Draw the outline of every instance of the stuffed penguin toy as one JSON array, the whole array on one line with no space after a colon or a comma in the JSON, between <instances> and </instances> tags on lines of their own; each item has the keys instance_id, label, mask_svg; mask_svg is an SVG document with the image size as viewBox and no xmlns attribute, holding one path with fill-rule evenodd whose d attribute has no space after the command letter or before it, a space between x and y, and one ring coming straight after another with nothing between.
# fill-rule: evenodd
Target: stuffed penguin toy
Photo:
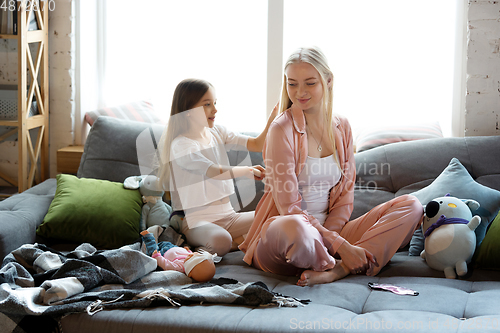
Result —
<instances>
[{"instance_id":1,"label":"stuffed penguin toy","mask_svg":"<svg viewBox=\"0 0 500 333\"><path fill-rule=\"evenodd\" d=\"M471 213L479 208L479 203L473 200L467 199L459 199L448 195L446 196L437 198L429 202L425 207L425 213L423 223L423 230L425 239L424 248L420 256L424 259L430 267L437 270L444 271L446 278L456 278L456 275L462 276L467 273L467 265L471 260L475 250L476 244L476 237L474 231L481 222L481 218L477 215L473 217Z\"/></svg>"}]
</instances>

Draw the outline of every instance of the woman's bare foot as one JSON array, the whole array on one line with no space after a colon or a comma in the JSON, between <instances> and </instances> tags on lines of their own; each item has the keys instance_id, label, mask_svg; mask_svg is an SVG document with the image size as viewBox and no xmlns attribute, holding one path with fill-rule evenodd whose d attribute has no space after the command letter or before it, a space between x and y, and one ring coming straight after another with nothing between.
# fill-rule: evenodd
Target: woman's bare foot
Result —
<instances>
[{"instance_id":1,"label":"woman's bare foot","mask_svg":"<svg viewBox=\"0 0 500 333\"><path fill-rule=\"evenodd\" d=\"M315 284L320 284L333 282L337 280L341 279L350 274L348 269L344 266L340 260L338 260L334 268L330 270L320 272L311 270L307 270L302 273L300 278L297 283L298 286L311 286Z\"/></svg>"}]
</instances>

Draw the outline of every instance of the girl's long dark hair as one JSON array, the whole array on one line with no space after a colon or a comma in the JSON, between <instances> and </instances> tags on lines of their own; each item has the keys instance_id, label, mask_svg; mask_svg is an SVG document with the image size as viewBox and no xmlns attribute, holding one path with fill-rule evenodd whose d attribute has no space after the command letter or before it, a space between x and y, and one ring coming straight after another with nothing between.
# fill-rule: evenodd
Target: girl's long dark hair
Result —
<instances>
[{"instance_id":1,"label":"girl's long dark hair","mask_svg":"<svg viewBox=\"0 0 500 333\"><path fill-rule=\"evenodd\" d=\"M160 140L159 147L159 160L156 164L158 171L158 176L162 185L165 190L169 190L170 174L170 160L171 143L177 136L186 132L189 128L189 124L186 118L178 115L191 109L199 102L212 85L207 81L199 79L185 79L178 84L174 92L170 115L168 122Z\"/></svg>"}]
</instances>

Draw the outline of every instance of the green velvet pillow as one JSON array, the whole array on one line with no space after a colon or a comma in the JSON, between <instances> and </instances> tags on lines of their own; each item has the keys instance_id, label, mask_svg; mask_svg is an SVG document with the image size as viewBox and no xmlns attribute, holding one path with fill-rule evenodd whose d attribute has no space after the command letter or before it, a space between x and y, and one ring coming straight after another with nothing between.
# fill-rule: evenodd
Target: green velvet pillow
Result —
<instances>
[{"instance_id":1,"label":"green velvet pillow","mask_svg":"<svg viewBox=\"0 0 500 333\"><path fill-rule=\"evenodd\" d=\"M491 224L479 248L476 252L474 258L474 265L479 268L490 269L500 269L500 212Z\"/></svg>"},{"instance_id":2,"label":"green velvet pillow","mask_svg":"<svg viewBox=\"0 0 500 333\"><path fill-rule=\"evenodd\" d=\"M122 183L86 178L78 178L72 175L61 174L57 176L57 187L54 199L51 204L42 224L37 228L37 234L42 237L75 243L89 243L99 248L113 249L132 243L140 237L139 223L141 218L142 204L141 196L138 190L125 189Z\"/></svg>"}]
</instances>

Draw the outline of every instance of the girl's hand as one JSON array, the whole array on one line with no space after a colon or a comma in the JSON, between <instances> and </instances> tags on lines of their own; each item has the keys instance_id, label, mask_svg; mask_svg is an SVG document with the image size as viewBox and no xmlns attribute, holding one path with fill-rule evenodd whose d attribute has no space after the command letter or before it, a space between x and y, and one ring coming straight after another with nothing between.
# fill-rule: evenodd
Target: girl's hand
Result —
<instances>
[{"instance_id":1,"label":"girl's hand","mask_svg":"<svg viewBox=\"0 0 500 333\"><path fill-rule=\"evenodd\" d=\"M378 267L379 265L374 255L367 250L361 247L352 245L349 242L345 241L339 248L337 252L340 256L345 267L353 274L366 274L367 271L371 270L371 266L374 265Z\"/></svg>"},{"instance_id":2,"label":"girl's hand","mask_svg":"<svg viewBox=\"0 0 500 333\"><path fill-rule=\"evenodd\" d=\"M268 132L269 128L271 124L279 113L279 102L278 102L273 109L268 118L267 123L265 128L257 137L253 138L252 137L248 138L247 144L247 148L249 151L262 153L263 148L266 136Z\"/></svg>"},{"instance_id":3,"label":"girl's hand","mask_svg":"<svg viewBox=\"0 0 500 333\"><path fill-rule=\"evenodd\" d=\"M279 100L278 102L273 109L269 117L269 119L270 119L274 120L278 114L279 112Z\"/></svg>"},{"instance_id":4,"label":"girl's hand","mask_svg":"<svg viewBox=\"0 0 500 333\"><path fill-rule=\"evenodd\" d=\"M256 165L252 167L253 169L253 175L255 180L260 180L264 179L265 175L265 168L264 168L260 165Z\"/></svg>"}]
</instances>

